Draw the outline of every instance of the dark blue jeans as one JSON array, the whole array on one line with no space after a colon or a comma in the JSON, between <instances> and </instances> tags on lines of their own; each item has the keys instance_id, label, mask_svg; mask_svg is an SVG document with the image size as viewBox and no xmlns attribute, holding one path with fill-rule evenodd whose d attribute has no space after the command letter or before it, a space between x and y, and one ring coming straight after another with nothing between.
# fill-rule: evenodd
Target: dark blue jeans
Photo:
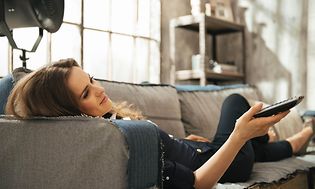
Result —
<instances>
[{"instance_id":1,"label":"dark blue jeans","mask_svg":"<svg viewBox=\"0 0 315 189\"><path fill-rule=\"evenodd\" d=\"M233 94L226 98L222 106L220 119L217 131L215 135L214 139L211 143L197 142L179 139L170 138L167 134L161 131L160 135L164 149L164 156L166 164L163 177L169 177L170 174L175 180L173 183L170 179L166 183L167 188L192 188L194 181L194 176L192 172L197 169L207 161L226 141L234 129L236 120L248 110L250 106L245 98L237 94ZM228 169L222 177L219 182L243 182L249 179L255 161L265 162L268 161L276 161L292 156L292 149L290 145L287 141L281 141L272 143L268 143L268 135L255 138L246 142L237 155Z\"/></svg>"},{"instance_id":2,"label":"dark blue jeans","mask_svg":"<svg viewBox=\"0 0 315 189\"><path fill-rule=\"evenodd\" d=\"M249 141L243 146L230 166L224 175L219 182L237 182L244 181L248 180L252 170L253 162L265 162L276 161L287 158L292 156L292 148L288 141L284 140L271 143L268 142L269 138L268 134L260 137L254 138ZM238 94L233 94L226 98L222 106L220 119L217 132L212 143L218 146L222 146L225 141L226 141L233 130L235 125L236 120L246 112L250 107L247 100L242 96Z\"/></svg>"}]
</instances>

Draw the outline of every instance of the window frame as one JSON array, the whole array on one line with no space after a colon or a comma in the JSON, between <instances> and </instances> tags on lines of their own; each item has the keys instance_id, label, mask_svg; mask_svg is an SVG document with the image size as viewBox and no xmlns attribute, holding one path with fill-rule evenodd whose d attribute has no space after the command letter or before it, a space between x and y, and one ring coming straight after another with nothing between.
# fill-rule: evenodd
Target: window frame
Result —
<instances>
[{"instance_id":1,"label":"window frame","mask_svg":"<svg viewBox=\"0 0 315 189\"><path fill-rule=\"evenodd\" d=\"M131 38L133 42L133 48L136 48L136 44L138 39L147 41L148 45L148 58L147 56L148 72L149 72L150 65L152 61L152 57L151 50L151 43L155 43L157 46L159 55L158 60L159 67L161 67L161 60L160 56L161 50L161 0L153 0L149 3L150 7L150 14L152 14L151 11L152 2L154 3L158 2L159 6L159 31L158 38L151 34L152 26L149 22L149 36L142 35L140 34L136 34L136 30L132 33L113 31L110 25L108 29L103 29L86 26L84 24L84 5L86 0L80 0L81 5L80 10L81 14L80 23L77 23L69 21L63 21L63 24L67 24L78 27L80 35L80 58L78 61L82 68L85 69L84 54L84 31L87 30L98 32L103 32L108 34L109 40L107 47L111 48L113 44L111 43L113 35L125 36ZM52 50L53 52L52 45L52 34L45 31L43 35L47 35L46 39L47 41L47 50L45 59L48 64L52 63ZM8 44L8 68L9 72L12 72L15 66L16 62L16 53L14 53L14 49ZM113 72L112 68L114 64L110 58L107 62L110 65L107 65L108 69L106 74L108 78L99 78L102 79L112 79ZM138 6L139 7L140 0L133 0L136 4L135 6L136 10L134 11L136 15L134 16L136 20L135 20L133 28L137 27L139 12ZM136 61L136 53L134 49L132 61ZM132 76L132 78L130 82L135 82L135 76ZM111 21L112 12L111 11L108 13ZM158 72L159 82L160 80L160 69ZM134 70L132 75L136 75L136 70ZM115 0L109 0L110 4ZM26 55L30 55L28 52ZM151 19L148 20L151 22ZM29 64L27 61L27 65Z\"/></svg>"}]
</instances>

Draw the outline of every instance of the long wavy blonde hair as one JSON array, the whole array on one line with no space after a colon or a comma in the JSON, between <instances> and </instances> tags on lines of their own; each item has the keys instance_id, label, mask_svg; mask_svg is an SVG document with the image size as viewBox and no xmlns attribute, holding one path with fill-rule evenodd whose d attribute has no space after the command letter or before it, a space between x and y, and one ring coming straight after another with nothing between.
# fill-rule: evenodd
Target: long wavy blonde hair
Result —
<instances>
[{"instance_id":1,"label":"long wavy blonde hair","mask_svg":"<svg viewBox=\"0 0 315 189\"><path fill-rule=\"evenodd\" d=\"M35 116L45 116L49 117L62 116L77 116L82 114L77 103L74 99L74 95L67 86L67 81L72 67L79 67L78 63L73 59L63 59L53 64L46 66L23 77L15 86L12 90L7 102L5 110L6 114L14 115L19 118L29 118ZM113 107L110 113L116 113L118 117L129 117L132 119L143 119L144 117L141 112L126 102L119 103L113 103Z\"/></svg>"}]
</instances>

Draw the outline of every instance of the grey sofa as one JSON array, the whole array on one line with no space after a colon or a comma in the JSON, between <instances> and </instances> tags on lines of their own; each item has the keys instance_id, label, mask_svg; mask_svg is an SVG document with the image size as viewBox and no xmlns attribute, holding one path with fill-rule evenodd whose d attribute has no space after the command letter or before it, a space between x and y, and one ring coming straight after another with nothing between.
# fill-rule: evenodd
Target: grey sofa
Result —
<instances>
[{"instance_id":1,"label":"grey sofa","mask_svg":"<svg viewBox=\"0 0 315 189\"><path fill-rule=\"evenodd\" d=\"M159 151L159 141L154 129L156 126L178 138L182 138L189 134L196 134L212 139L216 130L218 122L221 104L226 96L233 93L239 93L243 95L252 103L257 100L262 100L256 88L248 85L216 86L177 86L146 84L142 85L109 81L100 81L107 93L113 101L127 101L138 107L151 122L123 121L112 121L101 118L79 117L45 118L40 118L29 120L17 120L9 116L1 116L0 121L0 152L1 156L0 167L0 188L163 188L160 184L161 167L163 163L163 158ZM308 154L303 156L290 158L279 162L263 163L256 163L250 180L245 183L232 183L218 184L215 188L271 188L275 186L281 186L281 188L311 188L313 179L310 170L315 167L315 155ZM279 138L285 138L302 128L302 121L297 112L293 110L288 118L274 128Z\"/></svg>"}]
</instances>

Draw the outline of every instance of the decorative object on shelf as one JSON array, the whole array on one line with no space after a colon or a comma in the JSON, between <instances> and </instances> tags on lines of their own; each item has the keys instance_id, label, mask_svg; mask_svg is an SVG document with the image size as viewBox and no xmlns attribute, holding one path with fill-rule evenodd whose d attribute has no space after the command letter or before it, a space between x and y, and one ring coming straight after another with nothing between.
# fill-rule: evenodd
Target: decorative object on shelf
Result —
<instances>
[{"instance_id":1,"label":"decorative object on shelf","mask_svg":"<svg viewBox=\"0 0 315 189\"><path fill-rule=\"evenodd\" d=\"M232 9L230 0L208 0L210 1L211 13L214 13L210 15L218 18L226 20L232 22L234 21Z\"/></svg>"},{"instance_id":2,"label":"decorative object on shelf","mask_svg":"<svg viewBox=\"0 0 315 189\"><path fill-rule=\"evenodd\" d=\"M190 0L191 8L191 14L194 15L198 15L205 12L205 2L207 1L203 0Z\"/></svg>"},{"instance_id":3,"label":"decorative object on shelf","mask_svg":"<svg viewBox=\"0 0 315 189\"><path fill-rule=\"evenodd\" d=\"M213 60L210 60L209 63L210 68L213 72L220 73L239 74L238 73L237 65L236 67L234 64L232 64L228 63L230 64L219 63Z\"/></svg>"},{"instance_id":4,"label":"decorative object on shelf","mask_svg":"<svg viewBox=\"0 0 315 189\"><path fill-rule=\"evenodd\" d=\"M205 3L205 15L208 16L215 16L215 4L211 4L210 0L209 1Z\"/></svg>"},{"instance_id":5,"label":"decorative object on shelf","mask_svg":"<svg viewBox=\"0 0 315 189\"><path fill-rule=\"evenodd\" d=\"M232 5L230 0L190 0L191 8L191 14L194 16L196 16L203 13L207 16L213 16L222 19L232 22L234 21L234 18L232 9Z\"/></svg>"},{"instance_id":6,"label":"decorative object on shelf","mask_svg":"<svg viewBox=\"0 0 315 189\"><path fill-rule=\"evenodd\" d=\"M209 0L190 0L191 8L191 14L195 16L198 15L202 13L204 13L208 16L214 16L216 15L215 8L216 4L215 1Z\"/></svg>"},{"instance_id":7,"label":"decorative object on shelf","mask_svg":"<svg viewBox=\"0 0 315 189\"><path fill-rule=\"evenodd\" d=\"M217 65L219 64L215 61L211 59L210 58L209 63L210 69L214 71L215 67L219 66Z\"/></svg>"}]
</instances>

